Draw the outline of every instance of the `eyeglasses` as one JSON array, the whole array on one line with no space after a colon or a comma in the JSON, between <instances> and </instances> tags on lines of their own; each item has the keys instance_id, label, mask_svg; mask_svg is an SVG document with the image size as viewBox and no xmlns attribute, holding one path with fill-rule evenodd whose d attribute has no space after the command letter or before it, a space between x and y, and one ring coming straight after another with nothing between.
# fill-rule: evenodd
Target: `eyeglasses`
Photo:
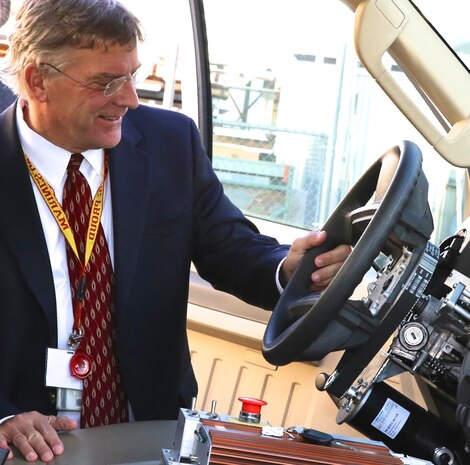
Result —
<instances>
[{"instance_id":1,"label":"eyeglasses","mask_svg":"<svg viewBox=\"0 0 470 465\"><path fill-rule=\"evenodd\" d=\"M48 66L66 77L70 79L82 87L99 92L103 92L104 97L110 97L118 92L123 86L126 82L131 81L135 87L138 83L143 81L147 77L147 73L142 69L140 68L130 76L123 76L112 80L103 86L96 85L96 86L89 85L77 80L51 64L47 63L40 63L41 66Z\"/></svg>"}]
</instances>

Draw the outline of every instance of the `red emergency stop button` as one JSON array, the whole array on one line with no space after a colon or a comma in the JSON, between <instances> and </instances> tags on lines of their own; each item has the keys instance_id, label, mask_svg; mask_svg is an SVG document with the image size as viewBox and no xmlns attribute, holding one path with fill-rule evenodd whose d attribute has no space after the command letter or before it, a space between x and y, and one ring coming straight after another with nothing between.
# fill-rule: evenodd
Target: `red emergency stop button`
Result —
<instances>
[{"instance_id":1,"label":"red emergency stop button","mask_svg":"<svg viewBox=\"0 0 470 465\"><path fill-rule=\"evenodd\" d=\"M255 423L259 423L261 418L261 407L268 404L262 400L249 397L240 397L238 398L242 403L242 407L239 416L239 420L244 422Z\"/></svg>"}]
</instances>

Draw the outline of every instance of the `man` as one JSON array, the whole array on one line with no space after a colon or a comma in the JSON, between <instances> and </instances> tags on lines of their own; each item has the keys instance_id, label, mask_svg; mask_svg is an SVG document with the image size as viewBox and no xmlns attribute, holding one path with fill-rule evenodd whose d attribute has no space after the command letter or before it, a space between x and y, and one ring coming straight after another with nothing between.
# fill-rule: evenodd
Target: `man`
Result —
<instances>
[{"instance_id":1,"label":"man","mask_svg":"<svg viewBox=\"0 0 470 465\"><path fill-rule=\"evenodd\" d=\"M0 448L12 442L26 459L48 462L64 450L56 431L86 426L122 421L176 418L179 407L188 405L198 389L191 366L186 335L186 311L190 262L216 288L228 291L255 305L271 310L280 296L275 276L287 283L306 250L323 242L326 233L313 233L294 242L290 249L263 235L228 201L202 148L196 127L182 114L139 106L133 77L140 67L136 46L142 37L138 20L115 0L25 0L18 14L16 28L11 38L6 78L20 99L0 115L0 216L0 367L0 418L7 418L0 428ZM327 285L350 251L343 245L316 258L319 268L312 276L314 289ZM100 412L101 405L90 407L95 397L106 403L102 390L112 396L115 420ZM71 393L83 392L77 419L69 419ZM106 326L114 325L102 354L93 353ZM110 390L99 383L109 375L108 370L118 370ZM98 318L94 312L106 308L96 335L90 326ZM77 214L89 185L93 199ZM66 354L71 354L61 372L55 365ZM110 262L115 276L101 278ZM77 234L80 221L87 226L83 235ZM100 291L95 293L95 285L106 279ZM114 362L101 362L111 352ZM105 293L112 295L114 303L108 303ZM98 278L90 271L96 264ZM64 395L66 408L57 398ZM58 373L60 381L50 381Z\"/></svg>"}]
</instances>

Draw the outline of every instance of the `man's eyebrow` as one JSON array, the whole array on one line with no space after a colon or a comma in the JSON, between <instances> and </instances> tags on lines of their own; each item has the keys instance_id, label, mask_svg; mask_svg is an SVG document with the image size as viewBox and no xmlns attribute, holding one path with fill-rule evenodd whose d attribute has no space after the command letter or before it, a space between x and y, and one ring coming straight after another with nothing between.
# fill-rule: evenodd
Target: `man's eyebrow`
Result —
<instances>
[{"instance_id":1,"label":"man's eyebrow","mask_svg":"<svg viewBox=\"0 0 470 465\"><path fill-rule=\"evenodd\" d=\"M108 79L110 80L121 77L123 75L121 74L112 73L106 72L101 72L103 73L96 74L90 77L90 80L104 80Z\"/></svg>"},{"instance_id":2,"label":"man's eyebrow","mask_svg":"<svg viewBox=\"0 0 470 465\"><path fill-rule=\"evenodd\" d=\"M110 80L118 78L125 76L126 75L108 72L102 72L91 77L90 79L93 80L101 80L108 79ZM139 65L133 70L131 74L133 74L141 68L142 64L140 62Z\"/></svg>"}]
</instances>

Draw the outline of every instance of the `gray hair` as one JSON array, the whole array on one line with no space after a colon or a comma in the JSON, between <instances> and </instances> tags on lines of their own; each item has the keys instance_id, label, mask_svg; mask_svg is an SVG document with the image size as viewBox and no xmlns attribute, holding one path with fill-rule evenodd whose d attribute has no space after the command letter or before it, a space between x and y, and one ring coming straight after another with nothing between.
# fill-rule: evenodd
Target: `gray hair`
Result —
<instances>
[{"instance_id":1,"label":"gray hair","mask_svg":"<svg viewBox=\"0 0 470 465\"><path fill-rule=\"evenodd\" d=\"M70 48L79 49L104 49L115 44L127 46L131 49L144 40L140 22L133 14L116 0L25 0L17 14L15 30L10 37L10 47L6 59L3 79L15 93L26 96L26 89L23 77L23 71L28 64L35 63L38 67L42 62L53 61L57 67L64 67L68 62L67 53Z\"/></svg>"},{"instance_id":2,"label":"gray hair","mask_svg":"<svg viewBox=\"0 0 470 465\"><path fill-rule=\"evenodd\" d=\"M10 0L0 0L0 27L6 23L9 17L10 13Z\"/></svg>"}]
</instances>

